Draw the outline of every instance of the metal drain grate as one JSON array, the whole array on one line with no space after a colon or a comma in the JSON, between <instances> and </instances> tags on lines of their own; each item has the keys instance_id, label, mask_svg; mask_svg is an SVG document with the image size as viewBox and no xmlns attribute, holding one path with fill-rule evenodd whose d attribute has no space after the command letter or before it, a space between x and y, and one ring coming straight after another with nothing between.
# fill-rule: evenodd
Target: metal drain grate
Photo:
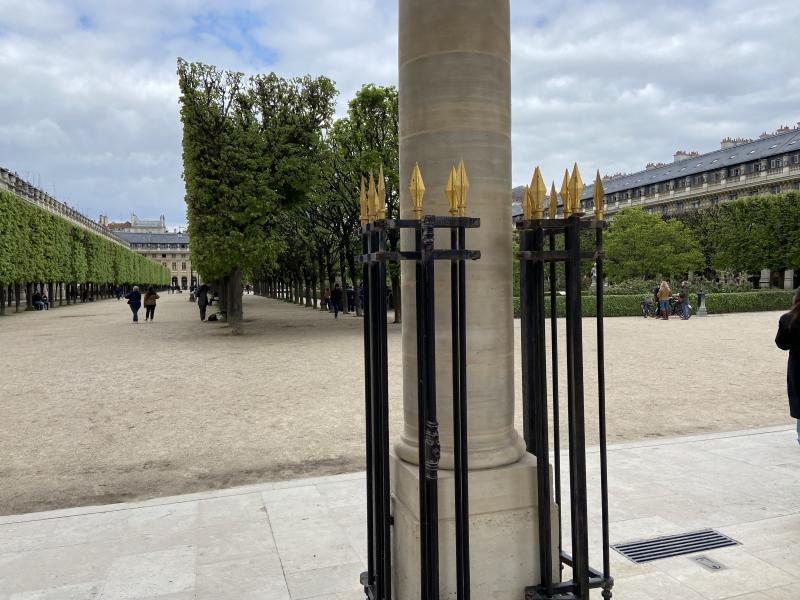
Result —
<instances>
[{"instance_id":1,"label":"metal drain grate","mask_svg":"<svg viewBox=\"0 0 800 600\"><path fill-rule=\"evenodd\" d=\"M661 537L634 542L613 545L612 548L635 563L641 564L660 559L689 554L730 546L739 545L737 541L711 529L701 531Z\"/></svg>"}]
</instances>

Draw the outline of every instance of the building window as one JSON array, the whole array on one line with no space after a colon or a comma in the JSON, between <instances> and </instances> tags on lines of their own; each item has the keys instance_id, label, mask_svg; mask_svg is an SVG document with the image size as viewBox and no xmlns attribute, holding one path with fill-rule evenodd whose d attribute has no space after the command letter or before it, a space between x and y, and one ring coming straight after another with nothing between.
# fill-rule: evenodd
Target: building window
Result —
<instances>
[{"instance_id":1,"label":"building window","mask_svg":"<svg viewBox=\"0 0 800 600\"><path fill-rule=\"evenodd\" d=\"M162 262L163 267L167 267L167 262L163 261L165 262Z\"/></svg>"},{"instance_id":2,"label":"building window","mask_svg":"<svg viewBox=\"0 0 800 600\"><path fill-rule=\"evenodd\" d=\"M738 196L738 194L736 193L731 193L730 196L730 200L736 200Z\"/></svg>"},{"instance_id":3,"label":"building window","mask_svg":"<svg viewBox=\"0 0 800 600\"><path fill-rule=\"evenodd\" d=\"M699 209L700 205L700 201L698 200L692 202L692 208L697 209Z\"/></svg>"},{"instance_id":4,"label":"building window","mask_svg":"<svg viewBox=\"0 0 800 600\"><path fill-rule=\"evenodd\" d=\"M795 164L800 164L800 154L796 154L792 156L792 163Z\"/></svg>"},{"instance_id":5,"label":"building window","mask_svg":"<svg viewBox=\"0 0 800 600\"><path fill-rule=\"evenodd\" d=\"M736 177L740 175L741 173L741 169L740 167L730 168L730 176L732 177Z\"/></svg>"},{"instance_id":6,"label":"building window","mask_svg":"<svg viewBox=\"0 0 800 600\"><path fill-rule=\"evenodd\" d=\"M172 262L172 269L173 271L177 270L176 267L176 262Z\"/></svg>"},{"instance_id":7,"label":"building window","mask_svg":"<svg viewBox=\"0 0 800 600\"><path fill-rule=\"evenodd\" d=\"M168 256L164 253L162 253L161 256L162 258L166 258Z\"/></svg>"},{"instance_id":8,"label":"building window","mask_svg":"<svg viewBox=\"0 0 800 600\"><path fill-rule=\"evenodd\" d=\"M680 201L675 204L675 208L678 210L682 210L684 207L684 202Z\"/></svg>"},{"instance_id":9,"label":"building window","mask_svg":"<svg viewBox=\"0 0 800 600\"><path fill-rule=\"evenodd\" d=\"M771 187L771 193L773 194L777 194L781 193L781 186L779 185L775 185Z\"/></svg>"},{"instance_id":10,"label":"building window","mask_svg":"<svg viewBox=\"0 0 800 600\"><path fill-rule=\"evenodd\" d=\"M172 258L176 258L177 256L174 252L172 255Z\"/></svg>"},{"instance_id":11,"label":"building window","mask_svg":"<svg viewBox=\"0 0 800 600\"><path fill-rule=\"evenodd\" d=\"M770 162L770 167L771 169L782 168L783 166L783 160L782 158L778 158L776 159L771 159Z\"/></svg>"},{"instance_id":12,"label":"building window","mask_svg":"<svg viewBox=\"0 0 800 600\"><path fill-rule=\"evenodd\" d=\"M186 262L182 262L182 266L181 269L185 271L187 268Z\"/></svg>"}]
</instances>

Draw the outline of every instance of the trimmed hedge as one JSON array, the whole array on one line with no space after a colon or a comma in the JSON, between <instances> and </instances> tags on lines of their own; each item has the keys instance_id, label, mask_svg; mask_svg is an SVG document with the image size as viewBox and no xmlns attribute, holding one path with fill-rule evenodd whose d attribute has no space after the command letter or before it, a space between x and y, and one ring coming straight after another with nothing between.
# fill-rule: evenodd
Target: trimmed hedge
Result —
<instances>
[{"instance_id":1,"label":"trimmed hedge","mask_svg":"<svg viewBox=\"0 0 800 600\"><path fill-rule=\"evenodd\" d=\"M789 290L706 294L706 308L710 314L716 314L765 311L788 311L792 304L794 292ZM604 297L604 315L608 317L631 316L641 316L641 302L644 297L643 293L633 295L610 295ZM584 317L593 317L596 313L596 296L582 296L582 313ZM560 295L557 299L557 313L559 317L565 317L565 297ZM514 312L516 318L520 316L520 298L514 297ZM695 312L699 305L696 293L691 293L690 302ZM550 304L548 295L545 306L546 316L550 317Z\"/></svg>"},{"instance_id":2,"label":"trimmed hedge","mask_svg":"<svg viewBox=\"0 0 800 600\"><path fill-rule=\"evenodd\" d=\"M167 285L170 281L170 271L161 265L123 246L82 228L59 216L21 199L4 189L0 194L0 284L23 284L39 282L55 283L132 284Z\"/></svg>"}]
</instances>

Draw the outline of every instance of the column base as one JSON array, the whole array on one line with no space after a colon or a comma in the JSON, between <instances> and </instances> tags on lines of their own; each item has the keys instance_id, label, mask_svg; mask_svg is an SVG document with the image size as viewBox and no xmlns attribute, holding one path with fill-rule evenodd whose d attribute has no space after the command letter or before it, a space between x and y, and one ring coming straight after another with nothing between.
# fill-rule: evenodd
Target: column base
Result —
<instances>
[{"instance_id":1,"label":"column base","mask_svg":"<svg viewBox=\"0 0 800 600\"><path fill-rule=\"evenodd\" d=\"M517 463L497 468L469 472L471 597L489 600L518 600L523 597L525 588L540 582L539 560L536 458L527 453ZM418 466L403 461L393 453L391 458L393 533L393 579L394 597L398 600L420 600L420 546L419 481ZM440 596L442 600L456 598L456 578L454 480L454 471L440 471L438 488L439 502L439 540ZM557 556L558 523L556 505L551 502L551 518L553 537L553 557ZM554 578L558 577L558 560L554 564Z\"/></svg>"}]
</instances>

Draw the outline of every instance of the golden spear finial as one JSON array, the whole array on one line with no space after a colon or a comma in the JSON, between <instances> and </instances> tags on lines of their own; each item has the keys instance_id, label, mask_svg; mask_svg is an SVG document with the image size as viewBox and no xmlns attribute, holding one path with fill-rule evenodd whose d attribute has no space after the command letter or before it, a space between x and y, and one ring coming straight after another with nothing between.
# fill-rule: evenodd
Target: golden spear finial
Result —
<instances>
[{"instance_id":1,"label":"golden spear finial","mask_svg":"<svg viewBox=\"0 0 800 600\"><path fill-rule=\"evenodd\" d=\"M604 189L601 176L598 169L595 180L593 197L595 208L595 220L603 220L604 216Z\"/></svg>"},{"instance_id":2,"label":"golden spear finial","mask_svg":"<svg viewBox=\"0 0 800 600\"><path fill-rule=\"evenodd\" d=\"M410 190L412 198L412 207L416 219L421 219L423 203L423 198L425 191L425 186L423 181L418 163L415 163L410 182Z\"/></svg>"},{"instance_id":3,"label":"golden spear finial","mask_svg":"<svg viewBox=\"0 0 800 600\"><path fill-rule=\"evenodd\" d=\"M572 206L569 187L570 179L568 168L565 172L560 191L562 203L563 215L564 218L568 218L572 213Z\"/></svg>"},{"instance_id":4,"label":"golden spear finial","mask_svg":"<svg viewBox=\"0 0 800 600\"><path fill-rule=\"evenodd\" d=\"M463 159L462 158L459 165L456 180L456 189L458 193L458 200L459 216L464 216L465 212L467 195L469 187L469 183Z\"/></svg>"},{"instance_id":5,"label":"golden spear finial","mask_svg":"<svg viewBox=\"0 0 800 600\"><path fill-rule=\"evenodd\" d=\"M550 196L548 206L549 218L555 219L557 215L557 202L558 198L554 182L553 180L551 187Z\"/></svg>"},{"instance_id":6,"label":"golden spear finial","mask_svg":"<svg viewBox=\"0 0 800 600\"><path fill-rule=\"evenodd\" d=\"M370 222L374 221L377 217L376 212L377 199L377 195L374 178L372 173L370 170L369 175L369 180L367 198L368 208L368 217Z\"/></svg>"},{"instance_id":7,"label":"golden spear finial","mask_svg":"<svg viewBox=\"0 0 800 600\"><path fill-rule=\"evenodd\" d=\"M369 222L369 212L367 202L367 198L365 186L365 179L362 174L360 182L360 193L359 197L360 201L360 221L363 226Z\"/></svg>"},{"instance_id":8,"label":"golden spear finial","mask_svg":"<svg viewBox=\"0 0 800 600\"><path fill-rule=\"evenodd\" d=\"M572 207L572 213L580 213L582 212L581 208L582 194L585 187L580 174L577 163L575 162L569 184L570 196Z\"/></svg>"},{"instance_id":9,"label":"golden spear finial","mask_svg":"<svg viewBox=\"0 0 800 600\"><path fill-rule=\"evenodd\" d=\"M456 187L457 172L455 166L452 166L449 175L445 190L448 200L450 216L458 216L459 210L458 203L459 205Z\"/></svg>"},{"instance_id":10,"label":"golden spear finial","mask_svg":"<svg viewBox=\"0 0 800 600\"><path fill-rule=\"evenodd\" d=\"M539 166L537 166L528 189L530 212L530 218L535 219L542 219L544 216L544 199L547 193L547 189L542 177Z\"/></svg>"},{"instance_id":11,"label":"golden spear finial","mask_svg":"<svg viewBox=\"0 0 800 600\"><path fill-rule=\"evenodd\" d=\"M386 191L384 174L382 164L379 171L379 179L377 189L376 219L381 220L386 218Z\"/></svg>"},{"instance_id":12,"label":"golden spear finial","mask_svg":"<svg viewBox=\"0 0 800 600\"><path fill-rule=\"evenodd\" d=\"M522 196L522 201L523 219L528 221L531 217L531 205L529 185L525 184Z\"/></svg>"}]
</instances>

